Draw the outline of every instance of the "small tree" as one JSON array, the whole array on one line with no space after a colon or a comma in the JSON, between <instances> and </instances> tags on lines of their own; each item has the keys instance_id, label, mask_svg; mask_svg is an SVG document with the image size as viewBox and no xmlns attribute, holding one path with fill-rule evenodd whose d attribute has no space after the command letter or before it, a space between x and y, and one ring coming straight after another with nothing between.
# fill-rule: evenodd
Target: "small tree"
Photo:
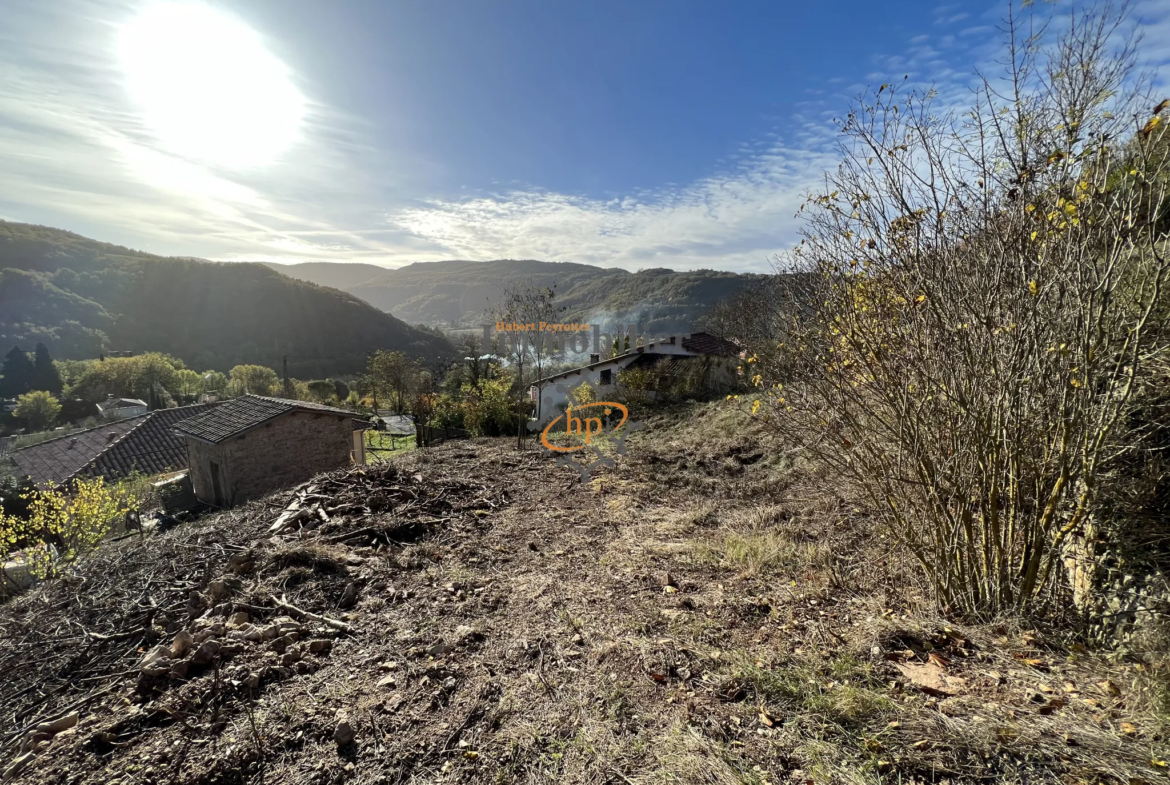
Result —
<instances>
[{"instance_id":1,"label":"small tree","mask_svg":"<svg viewBox=\"0 0 1170 785\"><path fill-rule=\"evenodd\" d=\"M205 381L203 376L194 371L187 369L175 371L172 391L177 395L189 400L195 399L204 392Z\"/></svg>"},{"instance_id":2,"label":"small tree","mask_svg":"<svg viewBox=\"0 0 1170 785\"><path fill-rule=\"evenodd\" d=\"M34 363L31 385L31 389L47 391L55 396L60 396L63 389L63 383L58 369L54 363L47 347L44 343L38 343L35 348Z\"/></svg>"},{"instance_id":3,"label":"small tree","mask_svg":"<svg viewBox=\"0 0 1170 785\"><path fill-rule=\"evenodd\" d=\"M58 400L47 391L38 390L20 395L17 400L17 405L13 413L15 417L24 421L30 431L42 431L55 424L62 407Z\"/></svg>"},{"instance_id":4,"label":"small tree","mask_svg":"<svg viewBox=\"0 0 1170 785\"><path fill-rule=\"evenodd\" d=\"M2 378L0 378L0 396L7 397L16 397L32 389L32 385L35 375L35 368L25 352L15 345L5 357L2 369Z\"/></svg>"},{"instance_id":5,"label":"small tree","mask_svg":"<svg viewBox=\"0 0 1170 785\"><path fill-rule=\"evenodd\" d=\"M230 372L230 385L236 395L250 394L266 396L271 396L282 388L282 382L274 370L265 366L244 364L233 367Z\"/></svg>"},{"instance_id":6,"label":"small tree","mask_svg":"<svg viewBox=\"0 0 1170 785\"><path fill-rule=\"evenodd\" d=\"M379 350L368 359L367 368L368 380L374 391L380 395L384 404L388 404L394 413L399 414L406 412L411 403L414 390L420 376L420 367L403 352Z\"/></svg>"},{"instance_id":7,"label":"small tree","mask_svg":"<svg viewBox=\"0 0 1170 785\"><path fill-rule=\"evenodd\" d=\"M539 381L549 360L564 352L558 341L547 338L545 331L537 328L554 322L565 309L554 304L555 293L553 289L514 284L505 288L502 302L491 312L495 321L530 326L534 329L498 335L498 339L504 344L500 353L509 363L514 374L513 392L517 419L517 444L522 448L528 416L528 380L525 369L535 368L535 381ZM536 416L540 417L541 396L538 384L536 407Z\"/></svg>"},{"instance_id":8,"label":"small tree","mask_svg":"<svg viewBox=\"0 0 1170 785\"><path fill-rule=\"evenodd\" d=\"M594 403L597 399L596 390L592 385L587 382L582 382L570 391L570 397L574 406L579 407Z\"/></svg>"},{"instance_id":9,"label":"small tree","mask_svg":"<svg viewBox=\"0 0 1170 785\"><path fill-rule=\"evenodd\" d=\"M337 392L336 388L332 380L314 380L307 383L307 389L312 399L322 403L326 403L333 399Z\"/></svg>"},{"instance_id":10,"label":"small tree","mask_svg":"<svg viewBox=\"0 0 1170 785\"><path fill-rule=\"evenodd\" d=\"M70 494L48 488L27 492L21 497L28 503L28 515L24 517L0 514L0 551L6 554L17 548L24 548L23 560L35 577L44 578L56 573L58 564L70 562L95 548L127 511L138 510L140 503L131 488L107 486L101 477L76 481ZM53 560L49 545L57 549L57 561Z\"/></svg>"},{"instance_id":11,"label":"small tree","mask_svg":"<svg viewBox=\"0 0 1170 785\"><path fill-rule=\"evenodd\" d=\"M208 393L214 392L223 395L227 395L228 379L223 373L212 370L202 373L203 383L203 392Z\"/></svg>"},{"instance_id":12,"label":"small tree","mask_svg":"<svg viewBox=\"0 0 1170 785\"><path fill-rule=\"evenodd\" d=\"M1124 435L1131 397L1148 358L1164 346L1150 325L1170 274L1162 216L1166 215L1168 155L1163 118L1167 102L1154 103L1134 68L1136 41L1118 38L1126 19L1109 9L1071 14L1069 30L1050 47L1036 19L1007 19L1006 78L985 81L970 114L954 116L933 106L931 94L902 96L885 84L842 123L843 163L807 204L809 217L804 239L787 264L804 272L816 287L807 307L790 311L775 354L747 357L748 377L769 394L762 412L798 443L853 483L902 544L916 557L942 606L985 617L1058 603L1069 595L1082 606L1091 587L1096 503L1101 477L1133 444ZM1071 563L1071 586L1061 578Z\"/></svg>"}]
</instances>

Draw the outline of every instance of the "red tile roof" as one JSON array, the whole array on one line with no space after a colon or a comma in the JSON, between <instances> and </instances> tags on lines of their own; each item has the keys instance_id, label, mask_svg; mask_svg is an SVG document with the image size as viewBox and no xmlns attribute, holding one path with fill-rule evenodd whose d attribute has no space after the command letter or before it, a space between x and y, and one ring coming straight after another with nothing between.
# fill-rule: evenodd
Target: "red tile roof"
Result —
<instances>
[{"instance_id":1,"label":"red tile roof","mask_svg":"<svg viewBox=\"0 0 1170 785\"><path fill-rule=\"evenodd\" d=\"M286 413L294 411L305 411L336 415L365 421L365 417L352 411L302 401L247 395L223 403L215 410L184 421L174 429L179 433L208 442L218 444L252 429Z\"/></svg>"},{"instance_id":2,"label":"red tile roof","mask_svg":"<svg viewBox=\"0 0 1170 785\"><path fill-rule=\"evenodd\" d=\"M15 451L7 456L15 467L15 473L30 479L35 483L64 484L77 477L102 476L110 480L120 479L136 471L149 475L187 467L186 444L172 432L174 425L188 418L205 412L217 404L202 404L193 406L160 410L72 433Z\"/></svg>"},{"instance_id":3,"label":"red tile roof","mask_svg":"<svg viewBox=\"0 0 1170 785\"><path fill-rule=\"evenodd\" d=\"M108 479L124 477L135 472L148 475L155 475L188 467L185 441L174 432L174 427L182 421L214 409L219 403L208 403L177 408L156 410L141 418L141 423L99 455L93 462L82 469L81 473L90 476L103 476Z\"/></svg>"}]
</instances>

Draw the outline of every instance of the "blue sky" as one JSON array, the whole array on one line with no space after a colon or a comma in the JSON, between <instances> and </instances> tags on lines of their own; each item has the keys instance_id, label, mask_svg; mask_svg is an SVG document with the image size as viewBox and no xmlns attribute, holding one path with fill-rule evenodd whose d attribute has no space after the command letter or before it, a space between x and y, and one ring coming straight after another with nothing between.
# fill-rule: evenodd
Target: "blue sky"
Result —
<instances>
[{"instance_id":1,"label":"blue sky","mask_svg":"<svg viewBox=\"0 0 1170 785\"><path fill-rule=\"evenodd\" d=\"M795 239L800 198L835 161L832 121L862 89L907 76L914 85L936 85L949 105L962 105L976 66L992 67L1004 3L839 2L815 3L759 2L492 0L231 0L0 0L0 218L52 225L153 252L229 260L362 261L394 266L420 260L534 258L636 268L764 270ZM1142 0L1135 9L1145 25L1151 61L1163 62L1170 33L1170 0ZM193 29L208 38L185 54L177 78L169 72ZM134 27L143 19L193 19L176 27ZM225 88L186 101L206 79ZM193 119L182 114L186 105L207 106Z\"/></svg>"}]
</instances>

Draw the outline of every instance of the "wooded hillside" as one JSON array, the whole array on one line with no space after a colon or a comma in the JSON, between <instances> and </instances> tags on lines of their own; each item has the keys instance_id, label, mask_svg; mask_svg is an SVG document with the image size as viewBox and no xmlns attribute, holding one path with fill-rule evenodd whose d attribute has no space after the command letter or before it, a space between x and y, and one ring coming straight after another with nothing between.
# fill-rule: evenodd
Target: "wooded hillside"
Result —
<instances>
[{"instance_id":1,"label":"wooded hillside","mask_svg":"<svg viewBox=\"0 0 1170 785\"><path fill-rule=\"evenodd\" d=\"M353 285L352 280L371 271L369 265L331 264L271 265L287 276L336 286L408 322L435 325L475 326L482 323L484 310L500 301L503 286L515 282L556 289L558 304L566 307L566 320L640 322L646 330L657 333L687 331L718 301L731 296L759 276L707 270L679 272L661 268L632 272L580 264L532 260L456 261L415 263L396 270L382 270L380 275Z\"/></svg>"},{"instance_id":2,"label":"wooded hillside","mask_svg":"<svg viewBox=\"0 0 1170 785\"><path fill-rule=\"evenodd\" d=\"M450 344L439 334L411 326L343 292L281 276L264 265L248 263L213 263L195 259L167 258L95 241L55 228L0 222L0 345L46 343L57 359L91 358L102 350L157 351L177 356L194 367L226 368L252 362L279 368L283 354L291 355L290 372L304 377L356 372L364 367L366 354L379 349L401 350L412 356L438 357L451 352Z\"/></svg>"}]
</instances>

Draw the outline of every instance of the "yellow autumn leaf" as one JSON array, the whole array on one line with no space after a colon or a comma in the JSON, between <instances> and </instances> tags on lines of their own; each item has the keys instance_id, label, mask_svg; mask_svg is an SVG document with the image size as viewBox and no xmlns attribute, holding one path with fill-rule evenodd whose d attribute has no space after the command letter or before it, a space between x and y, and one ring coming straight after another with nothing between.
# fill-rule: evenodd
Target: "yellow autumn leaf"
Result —
<instances>
[{"instance_id":1,"label":"yellow autumn leaf","mask_svg":"<svg viewBox=\"0 0 1170 785\"><path fill-rule=\"evenodd\" d=\"M1030 293L1034 296L1038 294L1038 286L1037 281L1033 280L1029 282L1028 286Z\"/></svg>"}]
</instances>

